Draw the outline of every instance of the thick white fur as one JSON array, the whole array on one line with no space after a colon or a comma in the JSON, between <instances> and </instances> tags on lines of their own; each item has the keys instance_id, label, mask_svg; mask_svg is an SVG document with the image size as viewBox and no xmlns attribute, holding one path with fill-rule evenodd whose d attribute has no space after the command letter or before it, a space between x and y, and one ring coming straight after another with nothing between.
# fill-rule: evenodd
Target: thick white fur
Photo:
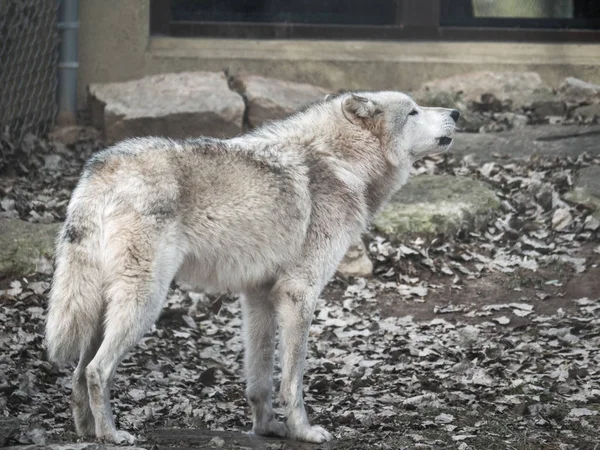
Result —
<instances>
[{"instance_id":1,"label":"thick white fur","mask_svg":"<svg viewBox=\"0 0 600 450\"><path fill-rule=\"evenodd\" d=\"M115 442L133 442L133 435L116 429L109 402L111 382L119 362L157 320L172 278L206 290L242 293L245 352L246 393L253 412L253 429L256 434L286 436L303 441L322 442L333 438L323 427L310 425L303 403L302 388L308 333L316 300L354 238L394 192L406 182L413 161L427 153L445 150L455 127L450 110L418 107L408 96L394 91L336 95L287 119L266 126L250 134L227 140L201 139L176 142L158 138L132 139L118 144L90 159L69 204L66 222L57 241L56 263L47 324L47 347L51 359L61 362L79 358L73 381L72 403L77 433ZM276 421L272 410L273 358L277 328L280 327L282 375L280 398L285 410L286 424Z\"/></svg>"}]
</instances>

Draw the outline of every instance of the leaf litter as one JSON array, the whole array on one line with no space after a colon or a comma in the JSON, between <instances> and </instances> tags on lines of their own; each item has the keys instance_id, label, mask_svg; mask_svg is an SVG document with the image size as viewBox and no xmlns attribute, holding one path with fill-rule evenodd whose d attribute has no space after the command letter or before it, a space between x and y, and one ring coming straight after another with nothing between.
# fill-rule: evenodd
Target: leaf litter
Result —
<instances>
[{"instance_id":1,"label":"leaf litter","mask_svg":"<svg viewBox=\"0 0 600 450\"><path fill-rule=\"evenodd\" d=\"M588 208L562 199L578 169L600 161L584 154L575 160L568 158L532 159L522 164L500 161L479 165L447 155L428 159L416 165L415 172L442 173L483 179L495 189L503 207L481 230L460 230L456 235L391 242L373 232L369 234L369 253L376 265L373 279L333 280L318 303L311 328L304 391L311 420L328 428L350 448L593 448L600 440L600 297L560 298L565 281L596 269L600 253L597 233ZM161 427L201 428L246 431L251 428L250 411L244 396L242 369L241 313L237 298L185 291L175 285L159 321L119 367L113 391L113 404L119 426L139 434ZM59 368L45 359L42 338L50 276L40 273L26 278L0 280L0 417L18 417L22 428L17 442L25 444L76 438L69 407L72 368ZM96 141L78 142L68 147L49 148L47 143L30 139L31 152L59 154L66 162L64 171L58 172L42 158L33 158L31 167L19 166L16 174L0 178L1 215L39 222L63 220L66 204L84 160L100 146ZM530 296L522 287L505 285L506 290L525 293L521 299L490 303L466 298L460 303L430 303L439 292L460 292L479 280L498 275L509 281L526 273L537 274L549 268L562 275L543 281ZM411 314L418 305L431 311L432 317L423 319ZM560 299L562 305L550 314L539 305ZM393 298L395 314L385 313L381 298Z\"/></svg>"}]
</instances>

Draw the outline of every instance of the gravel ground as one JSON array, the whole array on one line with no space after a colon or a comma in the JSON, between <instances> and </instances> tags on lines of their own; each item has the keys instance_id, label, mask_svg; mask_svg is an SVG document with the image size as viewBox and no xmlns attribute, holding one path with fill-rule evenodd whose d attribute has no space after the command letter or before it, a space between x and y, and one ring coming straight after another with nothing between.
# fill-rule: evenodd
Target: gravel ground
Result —
<instances>
[{"instance_id":1,"label":"gravel ground","mask_svg":"<svg viewBox=\"0 0 600 450\"><path fill-rule=\"evenodd\" d=\"M375 262L375 276L372 280L335 278L321 296L311 331L305 391L310 418L333 431L339 442L323 448L596 449L600 440L600 296L597 292L600 256L598 224L585 207L563 201L577 171L600 160L586 154L575 159L538 159L519 164L501 159L481 166L446 155L417 163L414 173L441 173L479 178L493 186L504 206L484 229L427 239L419 238L393 243L375 234L369 234L369 250ZM185 292L174 286L159 322L119 368L112 393L118 425L163 446L192 447L188 437L174 442L152 432L160 427L200 428L214 430L249 430L251 414L243 396L239 303L233 298ZM41 343L49 276L36 273L25 279L0 278L0 416L20 418L22 426L18 444L76 440L68 404L71 368L59 368L46 360ZM7 142L1 142L6 161L24 151L33 156L28 167L4 164L0 181L0 214L36 222L62 221L65 207L84 160L102 145L94 139L83 139L65 148L30 138L25 149L10 149ZM298 448L277 441L269 448Z\"/></svg>"}]
</instances>

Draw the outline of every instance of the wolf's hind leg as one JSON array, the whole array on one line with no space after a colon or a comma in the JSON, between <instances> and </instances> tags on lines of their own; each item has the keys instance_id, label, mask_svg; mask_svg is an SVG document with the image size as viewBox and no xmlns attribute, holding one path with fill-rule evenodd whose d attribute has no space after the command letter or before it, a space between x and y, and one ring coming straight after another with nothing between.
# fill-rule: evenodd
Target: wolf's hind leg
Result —
<instances>
[{"instance_id":1,"label":"wolf's hind leg","mask_svg":"<svg viewBox=\"0 0 600 450\"><path fill-rule=\"evenodd\" d=\"M74 373L72 383L71 405L75 421L76 429L79 436L93 436L95 432L95 428L94 417L91 409L87 381L85 373L85 369L94 357L98 350L102 337L102 333L99 329L90 343L89 347L82 349L79 361Z\"/></svg>"},{"instance_id":2,"label":"wolf's hind leg","mask_svg":"<svg viewBox=\"0 0 600 450\"><path fill-rule=\"evenodd\" d=\"M282 423L275 420L272 406L273 384L273 364L276 340L277 322L276 314L273 305L265 294L264 296L256 295L248 295L242 298L242 303L245 352L246 396L252 408L253 420L253 432L258 435L286 437L288 433L286 426Z\"/></svg>"},{"instance_id":3,"label":"wolf's hind leg","mask_svg":"<svg viewBox=\"0 0 600 450\"><path fill-rule=\"evenodd\" d=\"M147 233L142 232L125 236L123 240L128 243L123 255L115 258L114 273L107 282L105 291L106 305L103 340L96 354L85 370L91 407L95 422L95 431L98 439L120 443L132 443L136 440L130 433L116 429L110 405L110 391L114 375L118 365L129 349L136 345L157 319L167 294L169 286L181 262L181 257L169 236Z\"/></svg>"}]
</instances>

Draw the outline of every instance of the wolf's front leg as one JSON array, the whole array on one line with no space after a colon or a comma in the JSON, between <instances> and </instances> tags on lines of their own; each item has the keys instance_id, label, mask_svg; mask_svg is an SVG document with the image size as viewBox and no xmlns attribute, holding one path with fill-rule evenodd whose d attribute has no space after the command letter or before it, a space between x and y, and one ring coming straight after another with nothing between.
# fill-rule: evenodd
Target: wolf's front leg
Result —
<instances>
[{"instance_id":1,"label":"wolf's front leg","mask_svg":"<svg viewBox=\"0 0 600 450\"><path fill-rule=\"evenodd\" d=\"M286 423L291 437L298 440L316 443L321 443L332 439L332 435L320 426L311 426L304 407L302 386L309 329L311 323L316 301L319 293L314 291L308 283L293 280L281 283L277 290L277 304L281 328L281 348L282 376L280 392L281 402L285 409Z\"/></svg>"},{"instance_id":2,"label":"wolf's front leg","mask_svg":"<svg viewBox=\"0 0 600 450\"><path fill-rule=\"evenodd\" d=\"M242 303L245 354L246 396L252 408L253 420L253 432L258 435L286 437L288 433L286 426L275 419L272 405L273 383L273 363L275 348L275 337L277 329L277 319L273 304L266 294L262 295L250 294L243 296Z\"/></svg>"}]
</instances>

